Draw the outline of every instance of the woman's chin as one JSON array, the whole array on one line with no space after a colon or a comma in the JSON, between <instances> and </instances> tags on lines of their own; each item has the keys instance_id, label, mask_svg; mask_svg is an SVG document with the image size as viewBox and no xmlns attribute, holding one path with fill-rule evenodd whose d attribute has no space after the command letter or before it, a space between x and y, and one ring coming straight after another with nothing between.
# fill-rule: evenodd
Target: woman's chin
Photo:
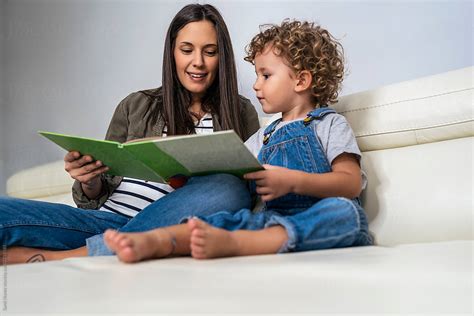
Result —
<instances>
[{"instance_id":1,"label":"woman's chin","mask_svg":"<svg viewBox=\"0 0 474 316\"><path fill-rule=\"evenodd\" d=\"M192 84L194 85L189 85L183 86L192 94L198 96L203 96L206 92L208 88L207 84L206 86L200 85L196 87L196 84Z\"/></svg>"}]
</instances>

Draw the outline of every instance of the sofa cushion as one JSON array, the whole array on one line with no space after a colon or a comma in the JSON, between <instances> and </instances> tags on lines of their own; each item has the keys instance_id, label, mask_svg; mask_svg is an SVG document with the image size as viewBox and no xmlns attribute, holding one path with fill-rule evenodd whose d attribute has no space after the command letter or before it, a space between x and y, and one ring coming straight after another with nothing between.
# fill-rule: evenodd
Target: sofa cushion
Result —
<instances>
[{"instance_id":1,"label":"sofa cushion","mask_svg":"<svg viewBox=\"0 0 474 316\"><path fill-rule=\"evenodd\" d=\"M433 142L452 139L474 135L473 103L474 97L473 73L474 67L468 67L459 70L385 86L380 88L353 94L342 97L334 107L338 112L346 117L353 129L360 147L362 151L378 150Z\"/></svg>"},{"instance_id":2,"label":"sofa cushion","mask_svg":"<svg viewBox=\"0 0 474 316\"><path fill-rule=\"evenodd\" d=\"M52 315L73 313L77 315L136 315L144 313L155 315L266 315L365 314L408 314L423 315L464 313L472 316L472 242L457 241L439 243L403 245L395 247L359 247L277 255L268 255L210 260L194 260L190 258L176 258L151 261L130 265L118 262L117 258L112 256L79 258L28 265L8 266L8 312L32 315Z\"/></svg>"},{"instance_id":3,"label":"sofa cushion","mask_svg":"<svg viewBox=\"0 0 474 316\"><path fill-rule=\"evenodd\" d=\"M363 167L369 177L368 186L363 195L364 207L369 217L370 229L374 234L377 244L386 246L407 243L473 239L472 193L473 153L474 137L467 137L458 139L407 147L367 152L363 153Z\"/></svg>"}]
</instances>

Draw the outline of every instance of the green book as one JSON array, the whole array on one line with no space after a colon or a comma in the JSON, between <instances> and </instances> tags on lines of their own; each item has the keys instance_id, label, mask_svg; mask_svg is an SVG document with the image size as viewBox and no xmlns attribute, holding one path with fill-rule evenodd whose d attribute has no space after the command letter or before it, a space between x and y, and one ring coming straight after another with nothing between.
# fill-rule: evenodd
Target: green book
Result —
<instances>
[{"instance_id":1,"label":"green book","mask_svg":"<svg viewBox=\"0 0 474 316\"><path fill-rule=\"evenodd\" d=\"M109 167L109 174L159 182L167 182L169 178L177 175L194 176L222 173L228 173L241 177L246 173L264 169L233 130L203 134L198 134L179 136L173 136L155 139L143 140L125 143L87 138L41 131L40 134L68 151L77 151L84 155L89 155Z\"/></svg>"}]
</instances>

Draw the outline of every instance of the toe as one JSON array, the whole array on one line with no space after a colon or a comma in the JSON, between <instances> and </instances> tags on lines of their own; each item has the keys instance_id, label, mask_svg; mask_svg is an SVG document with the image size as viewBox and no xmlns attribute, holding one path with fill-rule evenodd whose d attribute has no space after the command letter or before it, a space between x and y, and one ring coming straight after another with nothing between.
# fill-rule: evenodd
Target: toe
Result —
<instances>
[{"instance_id":1,"label":"toe","mask_svg":"<svg viewBox=\"0 0 474 316\"><path fill-rule=\"evenodd\" d=\"M198 222L198 218L196 217L192 217L188 219L187 223L190 230L193 230L197 228Z\"/></svg>"},{"instance_id":2,"label":"toe","mask_svg":"<svg viewBox=\"0 0 474 316\"><path fill-rule=\"evenodd\" d=\"M120 260L127 263L131 263L139 261L138 260L135 251L130 247L125 247L117 254Z\"/></svg>"},{"instance_id":3,"label":"toe","mask_svg":"<svg viewBox=\"0 0 474 316\"><path fill-rule=\"evenodd\" d=\"M191 237L190 241L192 245L203 247L205 244L205 239L200 236L197 236L193 234Z\"/></svg>"},{"instance_id":4,"label":"toe","mask_svg":"<svg viewBox=\"0 0 474 316\"><path fill-rule=\"evenodd\" d=\"M123 248L127 247L131 247L133 244L132 239L131 239L126 236L121 236L119 238L121 239L117 240L117 242L118 245Z\"/></svg>"},{"instance_id":5,"label":"toe","mask_svg":"<svg viewBox=\"0 0 474 316\"><path fill-rule=\"evenodd\" d=\"M191 237L205 238L206 236L206 231L202 230L204 229L198 228L196 228L191 231Z\"/></svg>"},{"instance_id":6,"label":"toe","mask_svg":"<svg viewBox=\"0 0 474 316\"><path fill-rule=\"evenodd\" d=\"M104 234L104 238L110 241L113 240L114 237L117 233L117 231L109 229L107 230L106 230Z\"/></svg>"},{"instance_id":7,"label":"toe","mask_svg":"<svg viewBox=\"0 0 474 316\"><path fill-rule=\"evenodd\" d=\"M193 219L195 223L196 224L194 224L196 228L205 229L208 225L207 223L198 218L193 218Z\"/></svg>"},{"instance_id":8,"label":"toe","mask_svg":"<svg viewBox=\"0 0 474 316\"><path fill-rule=\"evenodd\" d=\"M196 259L205 259L206 257L204 249L201 247L191 247L191 256Z\"/></svg>"}]
</instances>

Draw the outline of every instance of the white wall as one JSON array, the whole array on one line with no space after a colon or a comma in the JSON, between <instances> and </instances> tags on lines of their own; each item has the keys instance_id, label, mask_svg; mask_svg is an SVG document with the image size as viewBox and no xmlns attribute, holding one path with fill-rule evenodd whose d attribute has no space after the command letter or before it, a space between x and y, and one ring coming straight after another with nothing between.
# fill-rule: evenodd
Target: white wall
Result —
<instances>
[{"instance_id":1,"label":"white wall","mask_svg":"<svg viewBox=\"0 0 474 316\"><path fill-rule=\"evenodd\" d=\"M103 138L115 105L130 92L160 85L163 42L168 25L175 13L185 4L196 1L106 0L55 0L3 1L5 38L3 50L4 60L4 77L9 79L3 83L6 104L1 113L0 163L4 159L4 174L0 173L0 194L4 193L3 184L6 177L24 168L62 158L65 153L36 134L39 129ZM245 45L258 30L258 24L272 22L279 23L284 18L310 19L320 23L341 40L345 48L349 72L342 94L347 94L405 80L438 73L472 65L472 2L456 0L448 1L289 1L256 1L218 0L209 2L216 5L223 15L230 30L237 59L241 93L251 98L259 111L260 107L251 88L254 78L254 69L243 60Z\"/></svg>"}]
</instances>

